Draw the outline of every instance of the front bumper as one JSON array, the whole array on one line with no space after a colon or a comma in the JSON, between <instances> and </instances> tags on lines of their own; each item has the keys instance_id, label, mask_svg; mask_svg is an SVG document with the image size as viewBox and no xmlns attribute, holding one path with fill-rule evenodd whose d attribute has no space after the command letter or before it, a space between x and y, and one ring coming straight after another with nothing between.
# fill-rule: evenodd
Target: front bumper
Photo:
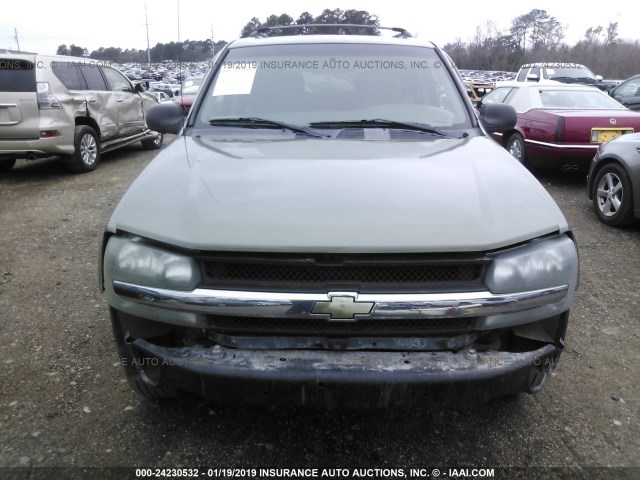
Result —
<instances>
[{"instance_id":1,"label":"front bumper","mask_svg":"<svg viewBox=\"0 0 640 480\"><path fill-rule=\"evenodd\" d=\"M459 404L482 402L497 397L536 389L545 382L558 361L560 352L551 344L534 351L522 353L497 352L480 353L469 350L462 352L352 352L289 350L239 350L220 347L159 347L139 338L128 346L143 359L137 367L143 372L142 379L152 385L159 381L180 390L191 392L212 400L260 404L314 407L365 407L369 408L418 405L433 400Z\"/></svg>"},{"instance_id":2,"label":"front bumper","mask_svg":"<svg viewBox=\"0 0 640 480\"><path fill-rule=\"evenodd\" d=\"M172 325L164 327L169 330L155 331L158 325L111 309L114 331L124 366L132 383L142 383L152 388L160 386L192 393L214 401L321 408L378 408L428 405L434 401L455 404L481 403L497 397L523 392L534 393L544 386L560 357L568 313L546 321L550 335L543 341L522 344L509 352L491 348L483 352L471 345L458 350L348 350L317 348L276 348L212 345L183 342L167 342L162 340L169 331L173 339L180 336ZM512 333L540 339L542 334L530 335L533 327L525 326L526 331ZM154 326L145 332L145 324ZM239 337L229 337L231 344Z\"/></svg>"}]
</instances>

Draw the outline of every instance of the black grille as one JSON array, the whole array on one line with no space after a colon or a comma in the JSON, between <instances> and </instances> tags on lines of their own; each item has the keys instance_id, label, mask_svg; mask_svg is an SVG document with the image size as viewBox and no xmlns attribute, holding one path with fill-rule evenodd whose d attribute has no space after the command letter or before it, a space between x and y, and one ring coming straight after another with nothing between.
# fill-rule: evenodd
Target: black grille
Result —
<instances>
[{"instance_id":1,"label":"black grille","mask_svg":"<svg viewBox=\"0 0 640 480\"><path fill-rule=\"evenodd\" d=\"M421 257L410 257L404 254L395 256L391 255L376 257L366 255L291 257L256 257L248 256L240 258L207 258L202 260L204 284L215 286L222 286L228 288L252 288L269 287L277 290L283 288L296 290L333 288L339 286L357 288L361 291L417 290L441 286L446 288L467 286L471 287L480 284L488 260L484 258L448 259L440 259Z\"/></svg>"},{"instance_id":2,"label":"black grille","mask_svg":"<svg viewBox=\"0 0 640 480\"><path fill-rule=\"evenodd\" d=\"M283 282L351 282L374 283L426 283L460 281L473 281L477 279L482 266L439 266L353 267L332 267L277 265L259 265L207 263L207 277L212 280L268 281Z\"/></svg>"},{"instance_id":3,"label":"black grille","mask_svg":"<svg viewBox=\"0 0 640 480\"><path fill-rule=\"evenodd\" d=\"M293 319L271 318L235 317L209 316L209 330L228 335L238 334L273 335L330 335L339 336L376 336L431 335L437 333L453 333L468 332L473 326L475 318L398 319L394 320L360 320L353 322L333 322L323 319Z\"/></svg>"}]
</instances>

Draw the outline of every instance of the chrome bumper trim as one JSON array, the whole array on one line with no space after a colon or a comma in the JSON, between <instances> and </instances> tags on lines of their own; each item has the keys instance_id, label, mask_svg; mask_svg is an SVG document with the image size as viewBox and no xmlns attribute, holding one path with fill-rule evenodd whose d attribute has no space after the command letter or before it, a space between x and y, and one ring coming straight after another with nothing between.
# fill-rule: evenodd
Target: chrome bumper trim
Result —
<instances>
[{"instance_id":1,"label":"chrome bumper trim","mask_svg":"<svg viewBox=\"0 0 640 480\"><path fill-rule=\"evenodd\" d=\"M562 149L590 149L595 151L602 145L598 143L589 145L569 144L561 144L551 143L533 140L525 139L525 143L535 144L547 147Z\"/></svg>"},{"instance_id":2,"label":"chrome bumper trim","mask_svg":"<svg viewBox=\"0 0 640 480\"><path fill-rule=\"evenodd\" d=\"M475 317L524 311L559 302L568 295L569 286L565 285L530 291L502 294L493 294L487 291L450 293L414 294L359 294L355 292L297 293L263 292L219 290L198 288L192 291L177 291L137 285L114 280L111 287L118 296L146 305L199 313L235 316L279 318L310 318L345 321L354 321L360 319L445 318ZM355 313L350 319L333 319L329 313L311 313L317 301L325 303L333 297L352 297L355 304L374 303L369 314Z\"/></svg>"}]
</instances>

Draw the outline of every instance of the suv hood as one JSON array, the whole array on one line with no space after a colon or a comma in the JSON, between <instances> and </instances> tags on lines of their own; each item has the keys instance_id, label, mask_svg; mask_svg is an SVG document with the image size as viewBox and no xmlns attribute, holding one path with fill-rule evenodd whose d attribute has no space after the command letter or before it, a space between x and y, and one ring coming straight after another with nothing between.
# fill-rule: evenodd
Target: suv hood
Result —
<instances>
[{"instance_id":1,"label":"suv hood","mask_svg":"<svg viewBox=\"0 0 640 480\"><path fill-rule=\"evenodd\" d=\"M287 252L479 252L504 247L542 235L570 229L558 207L538 181L505 150L486 137L471 137L464 139L429 139L424 141L382 141L301 139L237 141L221 141L197 136L178 136L145 170L129 189L116 209L107 228L112 232L120 230L188 249Z\"/></svg>"}]
</instances>

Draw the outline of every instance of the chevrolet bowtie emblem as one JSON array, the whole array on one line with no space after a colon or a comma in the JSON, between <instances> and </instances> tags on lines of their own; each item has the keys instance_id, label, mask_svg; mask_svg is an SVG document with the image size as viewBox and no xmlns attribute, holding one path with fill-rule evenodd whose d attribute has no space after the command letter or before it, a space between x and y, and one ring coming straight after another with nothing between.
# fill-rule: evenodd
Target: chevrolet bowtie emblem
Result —
<instances>
[{"instance_id":1,"label":"chevrolet bowtie emblem","mask_svg":"<svg viewBox=\"0 0 640 480\"><path fill-rule=\"evenodd\" d=\"M368 315L374 307L374 302L356 302L357 294L335 294L329 293L329 301L316 301L311 311L312 314L328 314L331 320L348 321L356 320L355 315Z\"/></svg>"}]
</instances>

